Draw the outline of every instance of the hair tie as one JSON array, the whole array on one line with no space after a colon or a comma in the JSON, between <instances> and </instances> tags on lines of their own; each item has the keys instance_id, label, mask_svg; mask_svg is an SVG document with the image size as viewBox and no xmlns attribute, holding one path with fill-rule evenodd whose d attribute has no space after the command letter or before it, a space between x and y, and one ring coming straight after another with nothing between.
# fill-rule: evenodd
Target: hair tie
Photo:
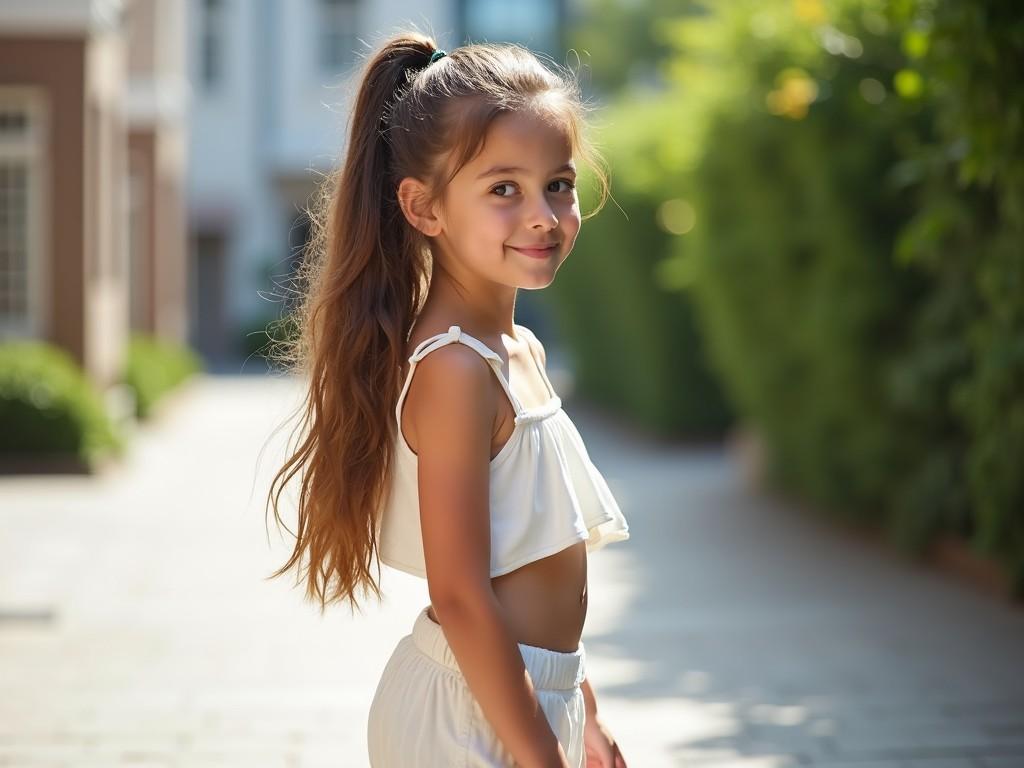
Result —
<instances>
[{"instance_id":1,"label":"hair tie","mask_svg":"<svg viewBox=\"0 0 1024 768\"><path fill-rule=\"evenodd\" d=\"M446 51L441 49L436 49L433 53L430 58L428 65L432 64L441 58L447 55Z\"/></svg>"}]
</instances>

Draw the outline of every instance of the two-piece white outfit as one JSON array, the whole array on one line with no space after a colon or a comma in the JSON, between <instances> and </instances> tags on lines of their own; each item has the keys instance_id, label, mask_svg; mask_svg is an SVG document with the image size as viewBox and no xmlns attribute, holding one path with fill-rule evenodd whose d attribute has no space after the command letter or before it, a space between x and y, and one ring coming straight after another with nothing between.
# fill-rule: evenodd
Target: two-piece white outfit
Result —
<instances>
[{"instance_id":1,"label":"two-piece white outfit","mask_svg":"<svg viewBox=\"0 0 1024 768\"><path fill-rule=\"evenodd\" d=\"M580 434L565 411L542 365L533 357L552 398L545 404L531 409L522 407L503 374L501 356L454 324L447 332L424 340L409 358L410 367L396 406L396 452L388 496L379 522L378 553L384 564L426 579L419 513L416 456L401 433L401 409L418 361L435 349L456 341L470 346L490 363L517 414L512 435L490 463L491 577L499 576L586 539L588 552L629 537L628 525L603 476L590 459ZM400 640L386 665L371 705L368 724L369 757L373 768L513 766L512 758L499 739L473 696L440 627L422 609L408 634ZM585 651L582 643L570 654L518 643L541 706L571 765L583 768L584 701L580 684L585 677ZM533 335L527 327L516 324L520 336Z\"/></svg>"}]
</instances>

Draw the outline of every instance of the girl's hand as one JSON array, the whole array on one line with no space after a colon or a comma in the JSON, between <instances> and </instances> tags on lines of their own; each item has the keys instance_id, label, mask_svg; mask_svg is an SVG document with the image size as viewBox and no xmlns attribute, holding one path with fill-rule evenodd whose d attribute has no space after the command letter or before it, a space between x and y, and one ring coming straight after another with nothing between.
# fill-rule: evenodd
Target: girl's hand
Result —
<instances>
[{"instance_id":1,"label":"girl's hand","mask_svg":"<svg viewBox=\"0 0 1024 768\"><path fill-rule=\"evenodd\" d=\"M617 743L606 726L596 714L587 716L584 729L584 742L586 757L586 768L628 768Z\"/></svg>"}]
</instances>

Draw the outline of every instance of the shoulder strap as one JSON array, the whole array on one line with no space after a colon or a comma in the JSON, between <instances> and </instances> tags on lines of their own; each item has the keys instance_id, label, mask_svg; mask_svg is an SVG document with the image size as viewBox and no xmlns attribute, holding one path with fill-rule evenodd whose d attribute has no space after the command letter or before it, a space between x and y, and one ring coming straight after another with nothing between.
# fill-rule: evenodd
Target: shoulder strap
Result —
<instances>
[{"instance_id":1,"label":"shoulder strap","mask_svg":"<svg viewBox=\"0 0 1024 768\"><path fill-rule=\"evenodd\" d=\"M419 344L409 358L409 369L395 408L396 421L400 424L401 408L410 385L416 364L433 350L454 342L460 342L474 349L489 363L510 400L514 413L518 416L522 413L522 409L501 369L503 358L477 339L462 331L459 325L451 325L447 332L430 337Z\"/></svg>"},{"instance_id":2,"label":"shoulder strap","mask_svg":"<svg viewBox=\"0 0 1024 768\"><path fill-rule=\"evenodd\" d=\"M502 361L499 355L481 342L468 334L464 333L458 325L451 325L447 333L434 335L420 343L408 361L416 362L434 350L453 342L461 342L473 348L485 359L498 361L499 365Z\"/></svg>"},{"instance_id":3,"label":"shoulder strap","mask_svg":"<svg viewBox=\"0 0 1024 768\"><path fill-rule=\"evenodd\" d=\"M532 355L533 350L532 348L534 343L539 343L537 338L532 329L526 326L518 324L514 324L514 327L520 332L519 335L520 336L527 340L527 344L530 349Z\"/></svg>"}]
</instances>

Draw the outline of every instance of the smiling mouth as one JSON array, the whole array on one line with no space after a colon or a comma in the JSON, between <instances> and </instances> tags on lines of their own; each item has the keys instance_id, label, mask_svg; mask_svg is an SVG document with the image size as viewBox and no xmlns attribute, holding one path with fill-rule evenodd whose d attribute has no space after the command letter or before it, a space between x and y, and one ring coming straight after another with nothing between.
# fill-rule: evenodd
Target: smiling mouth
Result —
<instances>
[{"instance_id":1,"label":"smiling mouth","mask_svg":"<svg viewBox=\"0 0 1024 768\"><path fill-rule=\"evenodd\" d=\"M524 247L508 246L526 255L537 258L542 258L554 253L557 249L559 244L555 243L548 246L538 247Z\"/></svg>"}]
</instances>

